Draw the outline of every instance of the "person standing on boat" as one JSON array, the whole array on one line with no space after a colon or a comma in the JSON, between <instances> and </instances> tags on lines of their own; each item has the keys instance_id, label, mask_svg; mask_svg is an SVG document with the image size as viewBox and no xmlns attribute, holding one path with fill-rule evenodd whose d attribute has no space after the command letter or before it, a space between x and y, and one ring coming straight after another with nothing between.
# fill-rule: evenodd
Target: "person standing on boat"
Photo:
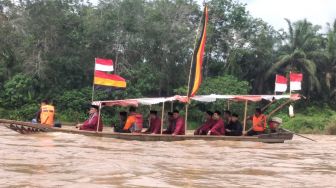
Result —
<instances>
[{"instance_id":1,"label":"person standing on boat","mask_svg":"<svg viewBox=\"0 0 336 188\"><path fill-rule=\"evenodd\" d=\"M99 106L93 105L91 105L89 113L89 117L83 124L79 124L75 126L79 128L79 130L92 131L97 131L97 127L98 125L98 130L100 133L103 129L103 125L102 120L99 116L98 109L99 111ZM99 119L99 124L98 122Z\"/></svg>"},{"instance_id":2,"label":"person standing on boat","mask_svg":"<svg viewBox=\"0 0 336 188\"><path fill-rule=\"evenodd\" d=\"M238 114L234 113L231 116L229 124L226 124L225 135L230 136L241 136L242 134L243 128L239 120L238 119Z\"/></svg>"},{"instance_id":3,"label":"person standing on boat","mask_svg":"<svg viewBox=\"0 0 336 188\"><path fill-rule=\"evenodd\" d=\"M266 115L263 114L260 108L256 108L255 113L252 117L251 117L248 119L252 120L252 127L248 130L246 134L247 136L251 136L255 135L264 134L266 129L267 124L266 121L267 118Z\"/></svg>"},{"instance_id":4,"label":"person standing on boat","mask_svg":"<svg viewBox=\"0 0 336 188\"><path fill-rule=\"evenodd\" d=\"M150 127L143 133L152 134L160 134L161 132L161 117L160 119L157 115L157 111L153 110L151 110L150 113Z\"/></svg>"},{"instance_id":5,"label":"person standing on boat","mask_svg":"<svg viewBox=\"0 0 336 188\"><path fill-rule=\"evenodd\" d=\"M50 127L52 127L54 126L55 108L53 105L49 104L49 101L46 99L41 102L41 107L39 112L38 113L39 119L41 124L46 125Z\"/></svg>"},{"instance_id":6,"label":"person standing on boat","mask_svg":"<svg viewBox=\"0 0 336 188\"><path fill-rule=\"evenodd\" d=\"M215 122L213 119L213 112L209 111L206 111L205 116L206 120L204 124L199 127L199 128L195 130L194 135L206 135L210 129L211 129Z\"/></svg>"},{"instance_id":7,"label":"person standing on boat","mask_svg":"<svg viewBox=\"0 0 336 188\"><path fill-rule=\"evenodd\" d=\"M217 136L221 135L225 135L225 127L224 122L220 115L221 115L220 111L216 110L218 111L215 111L213 115L213 119L215 120L215 123L210 130L209 130L207 134L210 135L217 135Z\"/></svg>"},{"instance_id":8,"label":"person standing on boat","mask_svg":"<svg viewBox=\"0 0 336 188\"><path fill-rule=\"evenodd\" d=\"M185 135L185 119L182 117L180 115L178 110L174 110L173 112L174 126L173 132L172 134L173 136L178 135Z\"/></svg>"},{"instance_id":9,"label":"person standing on boat","mask_svg":"<svg viewBox=\"0 0 336 188\"><path fill-rule=\"evenodd\" d=\"M123 129L123 131L130 131L132 133L141 133L143 126L143 119L141 114L137 113L136 112L136 108L132 106L131 106L129 110L129 116L127 118L125 125Z\"/></svg>"},{"instance_id":10,"label":"person standing on boat","mask_svg":"<svg viewBox=\"0 0 336 188\"><path fill-rule=\"evenodd\" d=\"M173 112L169 112L167 113L168 115L168 126L166 130L162 132L164 133L162 134L172 134L174 129L175 129L175 124L173 116Z\"/></svg>"}]
</instances>

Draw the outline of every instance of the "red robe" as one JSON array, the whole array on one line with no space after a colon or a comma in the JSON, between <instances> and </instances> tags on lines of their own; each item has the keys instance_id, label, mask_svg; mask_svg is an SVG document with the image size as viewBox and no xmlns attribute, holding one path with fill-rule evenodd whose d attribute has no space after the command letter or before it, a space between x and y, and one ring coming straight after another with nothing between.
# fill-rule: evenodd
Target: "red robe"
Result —
<instances>
[{"instance_id":1,"label":"red robe","mask_svg":"<svg viewBox=\"0 0 336 188\"><path fill-rule=\"evenodd\" d=\"M185 122L184 118L180 117L178 117L175 121L175 129L173 130L173 134L176 135L185 135Z\"/></svg>"},{"instance_id":2,"label":"red robe","mask_svg":"<svg viewBox=\"0 0 336 188\"><path fill-rule=\"evenodd\" d=\"M205 123L196 130L195 129L194 135L206 135L208 132L216 122L216 121L211 118L209 118Z\"/></svg>"},{"instance_id":3,"label":"red robe","mask_svg":"<svg viewBox=\"0 0 336 188\"><path fill-rule=\"evenodd\" d=\"M225 135L225 129L224 122L222 118L221 118L217 120L213 126L210 131L211 131L211 135Z\"/></svg>"},{"instance_id":4,"label":"red robe","mask_svg":"<svg viewBox=\"0 0 336 188\"><path fill-rule=\"evenodd\" d=\"M97 131L98 118L98 116L99 118L98 113L93 113L95 114L90 115L89 119L85 121L81 127L80 126L80 130L91 131ZM98 130L100 133L103 129L103 125L101 117L99 121L99 126Z\"/></svg>"},{"instance_id":5,"label":"red robe","mask_svg":"<svg viewBox=\"0 0 336 188\"><path fill-rule=\"evenodd\" d=\"M151 133L156 134L161 134L161 119L157 117L153 119L151 117L150 122L150 126L146 132L146 133L153 134Z\"/></svg>"}]
</instances>

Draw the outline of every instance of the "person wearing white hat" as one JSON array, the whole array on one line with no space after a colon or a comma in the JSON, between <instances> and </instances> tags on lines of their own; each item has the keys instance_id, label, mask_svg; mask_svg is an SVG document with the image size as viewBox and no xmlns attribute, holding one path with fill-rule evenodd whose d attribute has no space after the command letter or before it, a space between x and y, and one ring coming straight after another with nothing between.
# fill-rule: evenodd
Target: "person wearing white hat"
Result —
<instances>
[{"instance_id":1,"label":"person wearing white hat","mask_svg":"<svg viewBox=\"0 0 336 188\"><path fill-rule=\"evenodd\" d=\"M280 127L282 123L282 119L278 117L273 117L269 122L269 126L271 133L275 133L278 132L279 128Z\"/></svg>"}]
</instances>

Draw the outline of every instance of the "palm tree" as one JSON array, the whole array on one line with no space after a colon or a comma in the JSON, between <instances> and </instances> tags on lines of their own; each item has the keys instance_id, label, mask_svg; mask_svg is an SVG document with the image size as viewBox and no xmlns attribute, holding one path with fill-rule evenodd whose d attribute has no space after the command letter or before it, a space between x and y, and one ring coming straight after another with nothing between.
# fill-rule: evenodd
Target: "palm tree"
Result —
<instances>
[{"instance_id":1,"label":"palm tree","mask_svg":"<svg viewBox=\"0 0 336 188\"><path fill-rule=\"evenodd\" d=\"M336 18L332 26L329 25L329 30L327 34L327 46L326 51L327 63L325 71L325 84L330 93L330 95L332 98L336 98L336 51Z\"/></svg>"},{"instance_id":2,"label":"palm tree","mask_svg":"<svg viewBox=\"0 0 336 188\"><path fill-rule=\"evenodd\" d=\"M311 92L315 91L320 92L321 88L320 83L318 79L316 65L314 58L316 52L320 50L320 45L322 37L318 32L320 28L319 26L315 26L310 23L306 20L302 20L292 23L288 19L284 19L288 22L288 32L284 41L285 45L279 50L280 53L276 62L267 70L263 80L268 80L270 77L278 72L287 73L291 71L294 72L302 72L304 76L303 85L303 90L306 95L310 95Z\"/></svg>"}]
</instances>

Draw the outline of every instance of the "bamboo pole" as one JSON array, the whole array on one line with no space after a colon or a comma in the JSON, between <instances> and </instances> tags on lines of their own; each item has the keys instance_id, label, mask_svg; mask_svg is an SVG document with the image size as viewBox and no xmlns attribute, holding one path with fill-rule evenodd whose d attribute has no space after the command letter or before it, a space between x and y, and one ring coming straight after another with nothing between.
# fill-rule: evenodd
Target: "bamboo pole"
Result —
<instances>
[{"instance_id":1,"label":"bamboo pole","mask_svg":"<svg viewBox=\"0 0 336 188\"><path fill-rule=\"evenodd\" d=\"M247 131L246 130L247 116L247 110L248 102L246 99L245 104L244 115L244 119L243 132Z\"/></svg>"},{"instance_id":2,"label":"bamboo pole","mask_svg":"<svg viewBox=\"0 0 336 188\"><path fill-rule=\"evenodd\" d=\"M273 114L282 108L286 105L290 103L292 101L290 99L278 107L268 114L267 118L268 116L268 118Z\"/></svg>"},{"instance_id":3,"label":"bamboo pole","mask_svg":"<svg viewBox=\"0 0 336 188\"><path fill-rule=\"evenodd\" d=\"M163 102L162 107L161 121L161 127L160 134L164 133L163 132L163 129L164 117L165 103L166 102Z\"/></svg>"},{"instance_id":4,"label":"bamboo pole","mask_svg":"<svg viewBox=\"0 0 336 188\"><path fill-rule=\"evenodd\" d=\"M98 117L97 128L96 132L100 131L99 130L100 120L101 116L100 118L101 114L101 102L99 105ZM103 126L102 124L101 126Z\"/></svg>"}]
</instances>

